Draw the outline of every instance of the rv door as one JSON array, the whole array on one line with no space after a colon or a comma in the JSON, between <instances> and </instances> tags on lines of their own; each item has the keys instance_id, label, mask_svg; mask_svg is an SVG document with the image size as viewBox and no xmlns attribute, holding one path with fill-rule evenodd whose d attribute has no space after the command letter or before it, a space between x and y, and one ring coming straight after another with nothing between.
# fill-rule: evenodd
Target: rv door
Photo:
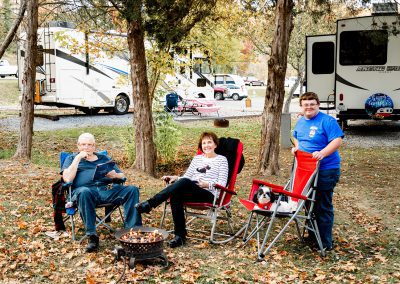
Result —
<instances>
[{"instance_id":1,"label":"rv door","mask_svg":"<svg viewBox=\"0 0 400 284\"><path fill-rule=\"evenodd\" d=\"M313 92L317 94L321 102L321 108L334 109L335 95L334 91L335 73L335 42L336 40L335 35L322 35L320 36L308 36L306 39L306 81L306 88L307 92Z\"/></svg>"}]
</instances>

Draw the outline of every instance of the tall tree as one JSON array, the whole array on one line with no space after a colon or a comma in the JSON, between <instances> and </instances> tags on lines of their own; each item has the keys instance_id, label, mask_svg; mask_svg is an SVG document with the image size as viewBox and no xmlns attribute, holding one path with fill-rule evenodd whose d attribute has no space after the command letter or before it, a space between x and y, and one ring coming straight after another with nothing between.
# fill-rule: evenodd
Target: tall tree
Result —
<instances>
[{"instance_id":1,"label":"tall tree","mask_svg":"<svg viewBox=\"0 0 400 284\"><path fill-rule=\"evenodd\" d=\"M33 130L34 114L34 99L35 87L36 69L37 47L38 12L38 0L27 0L27 22L27 33L25 53L25 60L23 76L23 83L24 81L21 105L20 131L17 149L14 158L26 160L30 160L31 156Z\"/></svg>"},{"instance_id":2,"label":"tall tree","mask_svg":"<svg viewBox=\"0 0 400 284\"><path fill-rule=\"evenodd\" d=\"M146 58L144 42L144 35L142 9L142 1L135 1L131 0L126 5L132 10L126 12L127 32L128 43L130 55L131 77L133 90L134 110L135 140L135 150L136 156L135 163L135 167L148 173L154 175L155 171L156 153L154 138L154 127L152 115L152 101L150 95L147 74Z\"/></svg>"},{"instance_id":3,"label":"tall tree","mask_svg":"<svg viewBox=\"0 0 400 284\"><path fill-rule=\"evenodd\" d=\"M268 61L268 81L266 91L265 103L262 118L260 158L258 167L258 171L263 174L271 174L276 175L279 171L279 165L278 161L279 155L280 130L281 116L285 92L284 87L284 83L287 66L287 59L290 37L293 27L293 10L294 4L292 0L278 0L276 5L275 16L275 25L270 58Z\"/></svg>"}]
</instances>

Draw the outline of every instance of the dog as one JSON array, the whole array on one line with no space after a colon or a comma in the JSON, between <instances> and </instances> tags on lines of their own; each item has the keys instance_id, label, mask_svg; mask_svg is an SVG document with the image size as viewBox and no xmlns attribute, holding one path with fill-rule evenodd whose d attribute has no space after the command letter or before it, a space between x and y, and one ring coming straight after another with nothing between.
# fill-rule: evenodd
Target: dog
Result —
<instances>
[{"instance_id":1,"label":"dog","mask_svg":"<svg viewBox=\"0 0 400 284\"><path fill-rule=\"evenodd\" d=\"M274 211L276 210L276 207L278 207L277 211L280 213L290 213L296 211L298 203L299 202L297 202L291 200L287 201L283 201L281 200L278 205L278 200L277 196L273 193L270 187L262 185L259 188L255 193L252 201L258 205L258 207L265 210Z\"/></svg>"},{"instance_id":2,"label":"dog","mask_svg":"<svg viewBox=\"0 0 400 284\"><path fill-rule=\"evenodd\" d=\"M253 197L253 202L262 206L263 207L269 203L274 203L276 200L277 199L275 194L272 191L270 187L262 185L258 189L255 193Z\"/></svg>"},{"instance_id":3,"label":"dog","mask_svg":"<svg viewBox=\"0 0 400 284\"><path fill-rule=\"evenodd\" d=\"M195 169L197 170L197 172L205 174L207 171L208 170L212 169L211 168L209 165L205 165L203 168L199 168Z\"/></svg>"}]
</instances>

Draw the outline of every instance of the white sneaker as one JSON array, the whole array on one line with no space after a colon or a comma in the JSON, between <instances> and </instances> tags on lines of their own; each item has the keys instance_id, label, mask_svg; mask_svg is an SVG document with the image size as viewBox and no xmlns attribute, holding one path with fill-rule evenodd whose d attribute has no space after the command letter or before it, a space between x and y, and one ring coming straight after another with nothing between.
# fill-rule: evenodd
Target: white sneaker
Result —
<instances>
[{"instance_id":1,"label":"white sneaker","mask_svg":"<svg viewBox=\"0 0 400 284\"><path fill-rule=\"evenodd\" d=\"M45 235L56 240L61 239L59 238L69 237L69 234L65 231L47 231L49 232L45 232Z\"/></svg>"}]
</instances>

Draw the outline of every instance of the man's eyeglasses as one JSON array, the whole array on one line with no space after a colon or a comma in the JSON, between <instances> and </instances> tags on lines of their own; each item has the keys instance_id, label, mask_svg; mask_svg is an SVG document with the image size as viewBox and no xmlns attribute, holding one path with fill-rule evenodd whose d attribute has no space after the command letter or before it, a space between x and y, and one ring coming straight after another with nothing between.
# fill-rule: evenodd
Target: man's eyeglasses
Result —
<instances>
[{"instance_id":1,"label":"man's eyeglasses","mask_svg":"<svg viewBox=\"0 0 400 284\"><path fill-rule=\"evenodd\" d=\"M314 107L318 105L319 104L313 103L309 103L311 104L303 104L300 106L305 107L307 108L308 107Z\"/></svg>"}]
</instances>

